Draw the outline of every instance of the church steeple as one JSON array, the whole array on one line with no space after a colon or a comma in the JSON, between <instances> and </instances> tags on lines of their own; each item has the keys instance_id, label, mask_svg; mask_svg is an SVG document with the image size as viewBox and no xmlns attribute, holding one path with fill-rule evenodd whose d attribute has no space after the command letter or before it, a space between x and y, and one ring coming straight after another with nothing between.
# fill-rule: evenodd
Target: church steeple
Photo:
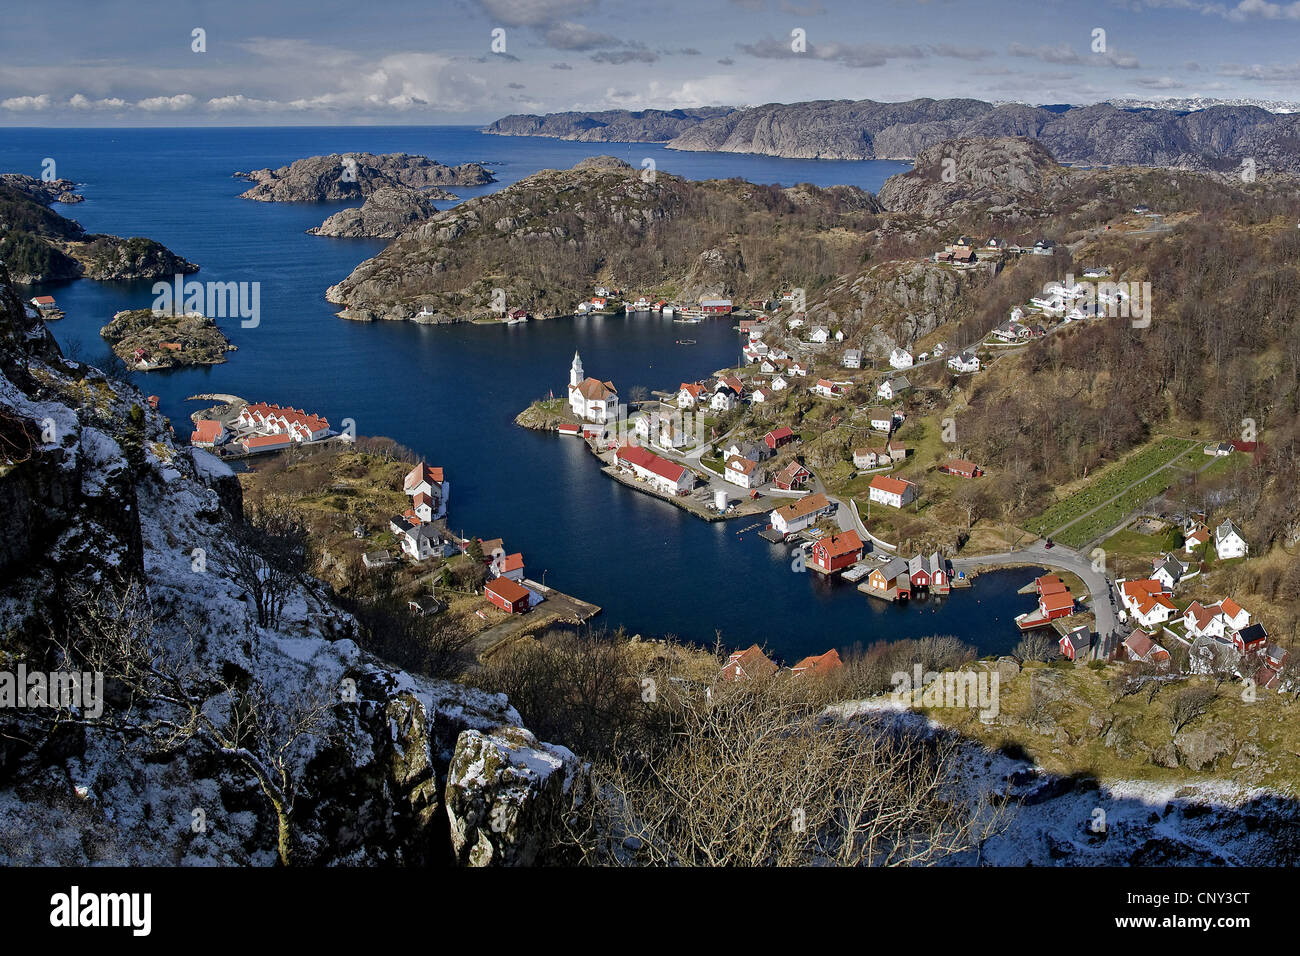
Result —
<instances>
[{"instance_id":1,"label":"church steeple","mask_svg":"<svg viewBox=\"0 0 1300 956\"><path fill-rule=\"evenodd\" d=\"M576 349L570 371L570 386L577 386L585 377L581 359Z\"/></svg>"}]
</instances>

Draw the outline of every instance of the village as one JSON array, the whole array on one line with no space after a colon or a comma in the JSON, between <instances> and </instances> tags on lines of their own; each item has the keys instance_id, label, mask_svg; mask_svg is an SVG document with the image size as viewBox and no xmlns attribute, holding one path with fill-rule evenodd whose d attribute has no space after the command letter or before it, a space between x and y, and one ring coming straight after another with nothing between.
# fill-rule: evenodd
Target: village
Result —
<instances>
[{"instance_id":1,"label":"village","mask_svg":"<svg viewBox=\"0 0 1300 956\"><path fill-rule=\"evenodd\" d=\"M969 587L981 568L981 554L942 547L907 548L891 515L934 514L933 499L962 500L961 483L978 484L987 474L982 464L961 455L958 442L934 442L933 406L909 401L945 374L955 383L979 373L1003 354L1076 323L1122 313L1134 285L1110 282L1111 268L1096 267L1045 288L977 342L960 348L944 340L901 345L869 357L866 347L846 340L842 330L810 320L798 291L784 291L737 314L730 300L707 296L690 308L644 297L626 299L628 312L674 310L691 318L734 316L742 339L741 364L639 402L622 405L614 382L588 375L575 353L560 417L551 427L562 435L583 439L611 477L711 521L762 515L764 522L743 527L775 544L793 545L799 568L845 579L871 598L894 603ZM1107 540L1140 514L1150 492L1164 489L1140 470L1151 463L1154 475L1200 448L1210 460L1256 451L1253 443L1164 440L1136 455L1107 478L1122 491L1081 517L1065 521L1060 543L1042 528L1007 544L1025 551L1021 564L1059 567L1026 587L1038 605L1015 621L1022 632L1051 628L1060 656L1070 661L1125 660L1200 673L1207 667L1234 667L1236 675L1269 689L1282 689L1287 651L1269 640L1263 626L1237 614L1232 599L1174 600L1177 582L1197 575L1192 565L1163 552L1151 555L1152 575L1134 579L1069 573L1074 563L1088 564L1075 549ZM860 435L839 466L812 465L805 452L818 433L786 417L799 394L825 405L816 425ZM1054 242L1045 239L1025 248L960 236L933 261L970 264L992 255L1054 255ZM1211 533L1200 520L1184 528L1186 555L1213 538L1218 560L1243 558L1248 548L1229 517ZM602 311L615 293L602 286L579 312ZM751 669L767 670L755 646L745 651ZM1072 578L1086 593L1074 594L1061 576ZM1170 655L1167 643L1188 652Z\"/></svg>"}]
</instances>

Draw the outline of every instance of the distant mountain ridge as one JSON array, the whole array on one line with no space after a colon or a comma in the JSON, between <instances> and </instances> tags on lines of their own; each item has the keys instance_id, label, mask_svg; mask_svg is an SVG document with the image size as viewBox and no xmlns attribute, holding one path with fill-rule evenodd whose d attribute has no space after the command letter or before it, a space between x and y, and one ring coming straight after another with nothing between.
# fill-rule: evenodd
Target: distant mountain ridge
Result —
<instances>
[{"instance_id":1,"label":"distant mountain ridge","mask_svg":"<svg viewBox=\"0 0 1300 956\"><path fill-rule=\"evenodd\" d=\"M664 142L669 149L746 153L803 159L913 159L926 148L950 139L1024 136L1038 140L1060 162L1079 165L1139 165L1227 171L1252 158L1259 173L1278 172L1300 174L1300 114L1275 113L1254 105L1215 105L1193 111L1120 107L1107 103L1061 109L1010 103L998 105L975 99L924 99L897 103L833 100L705 110L572 112L534 116L507 116L484 130L503 135L531 135L601 142Z\"/></svg>"}]
</instances>

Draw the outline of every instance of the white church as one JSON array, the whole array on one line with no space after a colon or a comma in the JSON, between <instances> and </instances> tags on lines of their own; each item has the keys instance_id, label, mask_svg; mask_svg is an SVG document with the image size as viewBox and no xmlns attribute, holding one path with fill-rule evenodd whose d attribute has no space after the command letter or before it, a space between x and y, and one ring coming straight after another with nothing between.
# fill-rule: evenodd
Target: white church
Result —
<instances>
[{"instance_id":1,"label":"white church","mask_svg":"<svg viewBox=\"0 0 1300 956\"><path fill-rule=\"evenodd\" d=\"M585 420L604 424L617 419L618 409L618 396L613 383L585 376L580 356L575 352L571 368L568 390L570 408L576 416Z\"/></svg>"}]
</instances>

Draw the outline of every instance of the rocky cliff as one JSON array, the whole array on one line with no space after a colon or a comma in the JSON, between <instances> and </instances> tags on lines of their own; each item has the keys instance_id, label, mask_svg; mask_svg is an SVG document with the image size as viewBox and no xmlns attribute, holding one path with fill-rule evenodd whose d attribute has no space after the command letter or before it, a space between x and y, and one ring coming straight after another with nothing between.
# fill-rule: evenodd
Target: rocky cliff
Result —
<instances>
[{"instance_id":1,"label":"rocky cliff","mask_svg":"<svg viewBox=\"0 0 1300 956\"><path fill-rule=\"evenodd\" d=\"M63 357L41 322L29 314L0 267L0 512L7 532L0 543L0 673L88 670L97 662L135 661L134 670L108 668L100 715L86 701L57 711L33 706L0 708L0 860L7 864L273 864L287 845L295 864L444 864L458 858L470 864L534 862L546 840L534 822L549 819L572 792L581 771L569 752L534 741L504 697L405 674L362 652L352 640L357 626L317 581L295 577L275 624L259 625L247 584L223 556L241 528L239 485L227 467L202 450L182 447L136 389ZM492 759L491 774L457 770L451 801L443 797L452 758L499 739L511 742ZM476 850L459 853L468 833Z\"/></svg>"},{"instance_id":2,"label":"rocky cliff","mask_svg":"<svg viewBox=\"0 0 1300 956\"><path fill-rule=\"evenodd\" d=\"M1059 165L1041 144L1028 138L969 139L940 143L920 151L910 172L889 177L877 196L887 210L931 218L953 218L978 210L1002 219L1036 215L1050 188L1069 177L1069 171Z\"/></svg>"},{"instance_id":3,"label":"rocky cliff","mask_svg":"<svg viewBox=\"0 0 1300 956\"><path fill-rule=\"evenodd\" d=\"M447 199L456 197L440 187L458 185L475 186L494 182L492 174L477 162L448 167L426 157L401 153L379 155L361 152L303 158L276 169L266 168L238 173L234 176L253 182L253 186L239 195L243 198L266 202L313 202L347 200L367 197L381 188L405 187L425 191L429 199Z\"/></svg>"},{"instance_id":4,"label":"rocky cliff","mask_svg":"<svg viewBox=\"0 0 1300 956\"><path fill-rule=\"evenodd\" d=\"M0 180L0 259L5 262L14 281L23 283L84 277L105 280L130 279L151 279L195 272L198 266L176 255L154 240L141 237L124 238L100 234L89 234L76 222L59 215L47 207L52 202L72 202L69 191L76 185L64 180L47 183L24 176L5 174Z\"/></svg>"},{"instance_id":5,"label":"rocky cliff","mask_svg":"<svg viewBox=\"0 0 1300 956\"><path fill-rule=\"evenodd\" d=\"M486 133L499 135L538 136L589 142L667 142L704 120L724 116L735 111L732 107L690 109L628 111L614 110L595 112L567 112L542 115L516 114L501 118L484 129Z\"/></svg>"},{"instance_id":6,"label":"rocky cliff","mask_svg":"<svg viewBox=\"0 0 1300 956\"><path fill-rule=\"evenodd\" d=\"M1081 165L1132 165L1171 166L1205 170L1226 170L1238 167L1243 159L1254 158L1259 172L1300 173L1300 115L1273 113L1255 106L1218 105L1191 112L1157 109L1127 109L1104 103L1058 111L1018 104L997 105L973 99L923 99L902 102L826 100L722 110L711 116L685 116L677 121L682 130L666 142L671 149L750 153L795 158L840 159L910 159L941 141L957 138L1024 137L1038 139L1060 162ZM487 131L602 141L653 139L658 136L637 136L635 122L603 120L604 114L565 113L543 116L507 117L490 126Z\"/></svg>"}]
</instances>

